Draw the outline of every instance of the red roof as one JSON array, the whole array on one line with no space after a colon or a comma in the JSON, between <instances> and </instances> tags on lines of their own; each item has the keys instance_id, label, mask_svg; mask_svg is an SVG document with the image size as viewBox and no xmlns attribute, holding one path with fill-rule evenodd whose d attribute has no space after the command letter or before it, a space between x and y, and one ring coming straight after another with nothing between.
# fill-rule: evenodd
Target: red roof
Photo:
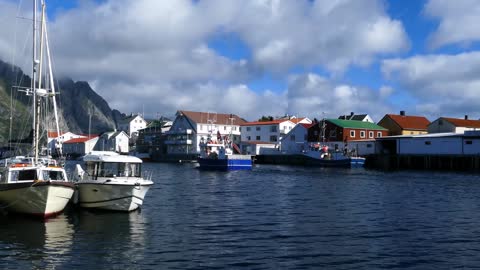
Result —
<instances>
[{"instance_id":1,"label":"red roof","mask_svg":"<svg viewBox=\"0 0 480 270\"><path fill-rule=\"evenodd\" d=\"M305 128L308 129L316 124L316 123L307 124L301 123L303 124L299 124L301 125Z\"/></svg>"},{"instance_id":2,"label":"red roof","mask_svg":"<svg viewBox=\"0 0 480 270\"><path fill-rule=\"evenodd\" d=\"M91 136L89 137L75 138L67 141L63 143L65 144L82 143L94 138L99 137L97 136Z\"/></svg>"},{"instance_id":3,"label":"red roof","mask_svg":"<svg viewBox=\"0 0 480 270\"><path fill-rule=\"evenodd\" d=\"M304 118L294 118L289 120L291 121L296 124L297 124L301 121L307 118L302 117Z\"/></svg>"},{"instance_id":4,"label":"red roof","mask_svg":"<svg viewBox=\"0 0 480 270\"><path fill-rule=\"evenodd\" d=\"M214 124L228 125L232 124L232 117L233 119L233 125L239 125L246 122L245 121L245 120L234 114L214 113L204 112L182 111L178 111L177 114L182 114L197 123L207 124L209 119L210 120L215 120Z\"/></svg>"},{"instance_id":5,"label":"red roof","mask_svg":"<svg viewBox=\"0 0 480 270\"><path fill-rule=\"evenodd\" d=\"M265 121L247 122L240 125L243 126L247 126L264 125L271 125L278 124L291 120L287 120L281 119L282 120Z\"/></svg>"},{"instance_id":6,"label":"red roof","mask_svg":"<svg viewBox=\"0 0 480 270\"><path fill-rule=\"evenodd\" d=\"M430 123L430 121L426 118L422 116L414 116L400 115L389 114L385 115L387 116L391 119L399 126L403 129L416 130L427 130L427 127Z\"/></svg>"},{"instance_id":7,"label":"red roof","mask_svg":"<svg viewBox=\"0 0 480 270\"><path fill-rule=\"evenodd\" d=\"M58 137L65 134L65 132L61 133L60 134L60 135L55 131L48 131L47 134L48 138L56 138Z\"/></svg>"},{"instance_id":8,"label":"red roof","mask_svg":"<svg viewBox=\"0 0 480 270\"><path fill-rule=\"evenodd\" d=\"M455 126L458 127L476 128L480 128L480 120L469 120L453 118L442 117L440 118L451 123Z\"/></svg>"}]
</instances>

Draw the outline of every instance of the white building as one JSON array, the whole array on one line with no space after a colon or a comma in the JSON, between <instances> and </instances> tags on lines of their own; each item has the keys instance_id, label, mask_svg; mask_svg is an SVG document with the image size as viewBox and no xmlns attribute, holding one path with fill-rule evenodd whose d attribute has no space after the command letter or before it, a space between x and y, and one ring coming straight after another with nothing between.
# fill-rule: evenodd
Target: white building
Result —
<instances>
[{"instance_id":1,"label":"white building","mask_svg":"<svg viewBox=\"0 0 480 270\"><path fill-rule=\"evenodd\" d=\"M380 146L378 150L392 154L405 155L480 155L480 131L467 131L463 134L459 133L441 133L405 136L392 136L379 139Z\"/></svg>"},{"instance_id":2,"label":"white building","mask_svg":"<svg viewBox=\"0 0 480 270\"><path fill-rule=\"evenodd\" d=\"M246 122L245 120L233 114L228 114L204 112L178 111L175 119L170 129L167 133L167 139L165 143L167 146L167 154L198 154L200 151L199 143L202 137L206 139L210 134L215 141L218 133L222 137L232 135L233 142L237 144L240 142L240 125Z\"/></svg>"},{"instance_id":3,"label":"white building","mask_svg":"<svg viewBox=\"0 0 480 270\"><path fill-rule=\"evenodd\" d=\"M118 130L123 131L127 134L130 138L138 136L138 131L147 127L147 123L143 118L141 115L132 115L130 116L125 118L121 120L118 124Z\"/></svg>"},{"instance_id":4,"label":"white building","mask_svg":"<svg viewBox=\"0 0 480 270\"><path fill-rule=\"evenodd\" d=\"M281 140L280 147L280 151L289 154L297 154L302 152L307 146L308 129L314 124L298 124Z\"/></svg>"},{"instance_id":5,"label":"white building","mask_svg":"<svg viewBox=\"0 0 480 270\"><path fill-rule=\"evenodd\" d=\"M113 131L109 132L106 132L100 135L98 140L93 150L104 151L113 151L119 153L129 153L129 138L127 134L123 131Z\"/></svg>"},{"instance_id":6,"label":"white building","mask_svg":"<svg viewBox=\"0 0 480 270\"><path fill-rule=\"evenodd\" d=\"M65 155L70 156L81 156L86 154L92 151L97 143L97 142L99 138L98 136L90 136L92 137L76 138L72 139L63 143L63 151Z\"/></svg>"},{"instance_id":7,"label":"white building","mask_svg":"<svg viewBox=\"0 0 480 270\"><path fill-rule=\"evenodd\" d=\"M47 144L48 150L50 154L56 154L57 149L62 146L64 142L77 138L85 138L88 136L75 134L71 132L67 132L59 134L56 132L50 131L48 132L47 133Z\"/></svg>"},{"instance_id":8,"label":"white building","mask_svg":"<svg viewBox=\"0 0 480 270\"><path fill-rule=\"evenodd\" d=\"M274 144L278 144L279 140L280 142L284 136L294 128L296 124L290 120L285 120L282 119L278 120L266 121L248 122L241 124L241 142L264 142Z\"/></svg>"},{"instance_id":9,"label":"white building","mask_svg":"<svg viewBox=\"0 0 480 270\"><path fill-rule=\"evenodd\" d=\"M480 130L480 120L469 120L467 115L465 119L449 118L445 117L441 117L434 121L427 126L428 133L446 133L450 132L457 133L463 133L468 130Z\"/></svg>"}]
</instances>

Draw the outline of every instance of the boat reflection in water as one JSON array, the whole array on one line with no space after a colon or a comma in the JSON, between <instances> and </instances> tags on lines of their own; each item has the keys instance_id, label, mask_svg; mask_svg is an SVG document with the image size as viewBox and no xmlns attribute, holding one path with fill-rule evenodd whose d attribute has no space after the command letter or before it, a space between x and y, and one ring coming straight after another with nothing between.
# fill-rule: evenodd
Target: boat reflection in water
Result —
<instances>
[{"instance_id":1,"label":"boat reflection in water","mask_svg":"<svg viewBox=\"0 0 480 270\"><path fill-rule=\"evenodd\" d=\"M69 262L72 248L74 231L73 226L68 220L68 215L62 214L54 219L50 219L46 221L34 219L22 216L6 216L0 215L0 254L2 261L6 262L11 261L11 265L19 269L54 269L59 268Z\"/></svg>"},{"instance_id":2,"label":"boat reflection in water","mask_svg":"<svg viewBox=\"0 0 480 270\"><path fill-rule=\"evenodd\" d=\"M119 268L124 267L125 261L121 258L128 258L129 261L139 261L143 260L146 246L145 241L145 227L146 222L144 216L141 211L128 212L106 211L78 208L72 215L75 226L75 239L79 238L75 243L75 252L76 256L71 258L71 264L75 266L84 266L89 267L97 265L109 265L109 268ZM84 258L88 258L87 262Z\"/></svg>"}]
</instances>

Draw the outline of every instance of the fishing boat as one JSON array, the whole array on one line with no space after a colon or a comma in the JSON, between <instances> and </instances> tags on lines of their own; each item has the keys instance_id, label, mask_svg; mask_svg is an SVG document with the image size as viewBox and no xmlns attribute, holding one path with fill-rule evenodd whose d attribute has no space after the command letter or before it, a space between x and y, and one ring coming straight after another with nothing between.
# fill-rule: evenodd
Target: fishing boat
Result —
<instances>
[{"instance_id":1,"label":"fishing boat","mask_svg":"<svg viewBox=\"0 0 480 270\"><path fill-rule=\"evenodd\" d=\"M208 135L206 139L202 137L199 144L200 150L200 155L197 160L199 164L199 168L205 170L252 170L252 160L250 155L246 155L240 154L240 150L236 144L232 140L231 135L222 137L218 131L216 140L212 138L211 134ZM235 149L238 154L233 154Z\"/></svg>"},{"instance_id":2,"label":"fishing boat","mask_svg":"<svg viewBox=\"0 0 480 270\"><path fill-rule=\"evenodd\" d=\"M59 132L59 128L55 95L55 85L53 80L51 62L46 24L45 1L41 1L41 39L37 40L37 1L33 0L33 47L32 70L32 82L29 88L17 87L33 98L33 123L32 156L18 156L4 159L0 161L0 209L4 211L25 214L47 218L62 212L74 193L74 183L67 180L67 175L63 167L50 157L40 155L40 123L45 121L40 117L48 113L49 104L53 104L53 111L57 132ZM40 47L36 46L38 41L40 42ZM47 103L48 99L52 101Z\"/></svg>"},{"instance_id":3,"label":"fishing boat","mask_svg":"<svg viewBox=\"0 0 480 270\"><path fill-rule=\"evenodd\" d=\"M303 152L304 161L305 165L324 167L335 167L354 168L363 167L365 162L365 158L356 156L355 154L347 151L341 151L335 150L331 151L327 145L320 146L318 143L309 149Z\"/></svg>"},{"instance_id":4,"label":"fishing boat","mask_svg":"<svg viewBox=\"0 0 480 270\"><path fill-rule=\"evenodd\" d=\"M132 211L137 209L143 204L144 198L149 189L154 184L151 180L151 175L145 178L142 174L142 160L133 156L123 155L110 151L93 151L82 157L83 164L77 164L74 175L76 183L76 193L73 201L81 207L118 211Z\"/></svg>"}]
</instances>

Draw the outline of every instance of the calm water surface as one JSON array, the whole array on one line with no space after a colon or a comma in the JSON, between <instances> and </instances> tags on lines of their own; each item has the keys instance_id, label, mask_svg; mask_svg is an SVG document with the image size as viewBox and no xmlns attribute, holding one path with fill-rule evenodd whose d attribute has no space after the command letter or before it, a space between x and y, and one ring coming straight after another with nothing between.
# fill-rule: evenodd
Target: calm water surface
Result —
<instances>
[{"instance_id":1,"label":"calm water surface","mask_svg":"<svg viewBox=\"0 0 480 270\"><path fill-rule=\"evenodd\" d=\"M144 169L154 172L155 185L148 194L140 212L120 213L81 211L71 208L58 217L45 223L18 217L0 216L0 269L269 269L430 269L475 268L480 265L480 176L471 174L407 172L384 173L375 171L327 169L280 166L257 166L251 171L223 172L205 172L194 169L192 165L146 163Z\"/></svg>"}]
</instances>

